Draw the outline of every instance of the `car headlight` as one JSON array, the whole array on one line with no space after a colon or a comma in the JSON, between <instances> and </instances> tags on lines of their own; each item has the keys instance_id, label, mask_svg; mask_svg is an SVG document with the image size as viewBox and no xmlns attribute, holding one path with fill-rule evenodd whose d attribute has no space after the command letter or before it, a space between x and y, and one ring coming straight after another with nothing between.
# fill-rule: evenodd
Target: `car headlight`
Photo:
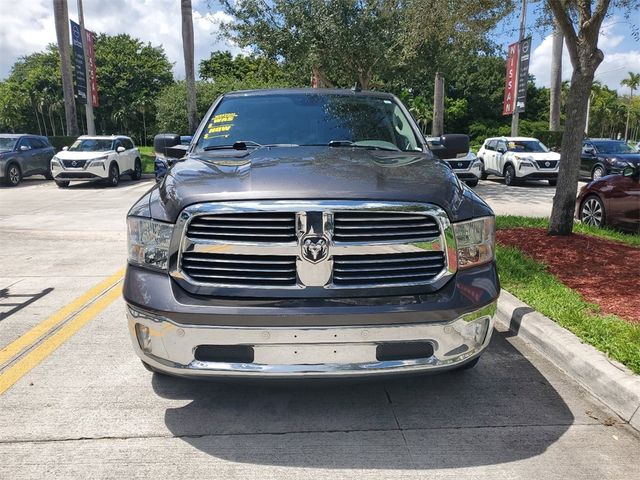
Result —
<instances>
[{"instance_id":1,"label":"car headlight","mask_svg":"<svg viewBox=\"0 0 640 480\"><path fill-rule=\"evenodd\" d=\"M51 163L59 166L61 164L60 159L56 156L54 155L51 160Z\"/></svg>"},{"instance_id":2,"label":"car headlight","mask_svg":"<svg viewBox=\"0 0 640 480\"><path fill-rule=\"evenodd\" d=\"M88 166L91 167L100 167L104 168L104 162L108 159L107 155L91 160Z\"/></svg>"},{"instance_id":3,"label":"car headlight","mask_svg":"<svg viewBox=\"0 0 640 480\"><path fill-rule=\"evenodd\" d=\"M174 225L155 221L147 218L135 217L128 217L127 221L128 225L128 258L129 262L136 265L165 270L168 268L169 248L170 243L173 232Z\"/></svg>"},{"instance_id":4,"label":"car headlight","mask_svg":"<svg viewBox=\"0 0 640 480\"><path fill-rule=\"evenodd\" d=\"M494 260L495 242L495 217L484 217L482 218L452 224L457 246L457 251L458 269L464 269L474 267Z\"/></svg>"}]
</instances>

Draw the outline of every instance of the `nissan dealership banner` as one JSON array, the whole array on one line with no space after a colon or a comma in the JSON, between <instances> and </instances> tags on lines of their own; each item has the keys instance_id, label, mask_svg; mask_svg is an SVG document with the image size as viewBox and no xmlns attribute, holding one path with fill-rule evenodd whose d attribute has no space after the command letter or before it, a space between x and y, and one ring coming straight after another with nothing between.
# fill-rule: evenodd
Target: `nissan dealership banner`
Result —
<instances>
[{"instance_id":1,"label":"nissan dealership banner","mask_svg":"<svg viewBox=\"0 0 640 480\"><path fill-rule=\"evenodd\" d=\"M519 43L514 43L509 46L508 53L505 86L505 91L503 103L503 115L510 115L514 113L517 84L517 79Z\"/></svg>"},{"instance_id":2,"label":"nissan dealership banner","mask_svg":"<svg viewBox=\"0 0 640 480\"><path fill-rule=\"evenodd\" d=\"M527 37L521 41L509 45L507 61L506 77L505 82L505 91L503 103L503 115L510 115L516 112L524 112L525 110L528 79L532 37Z\"/></svg>"},{"instance_id":3,"label":"nissan dealership banner","mask_svg":"<svg viewBox=\"0 0 640 480\"><path fill-rule=\"evenodd\" d=\"M73 50L73 60L75 72L75 92L77 99L80 103L87 104L87 93L86 70L84 56L84 52L80 25L71 20L71 35Z\"/></svg>"},{"instance_id":4,"label":"nissan dealership banner","mask_svg":"<svg viewBox=\"0 0 640 480\"><path fill-rule=\"evenodd\" d=\"M516 112L525 112L526 99L528 80L532 37L529 37L524 39L520 42L518 51L519 55L519 60L516 103Z\"/></svg>"},{"instance_id":5,"label":"nissan dealership banner","mask_svg":"<svg viewBox=\"0 0 640 480\"><path fill-rule=\"evenodd\" d=\"M87 44L87 59L89 70L90 90L90 94L93 108L99 106L98 88L97 83L96 68L95 51L94 47L95 41L95 33L85 29Z\"/></svg>"}]
</instances>

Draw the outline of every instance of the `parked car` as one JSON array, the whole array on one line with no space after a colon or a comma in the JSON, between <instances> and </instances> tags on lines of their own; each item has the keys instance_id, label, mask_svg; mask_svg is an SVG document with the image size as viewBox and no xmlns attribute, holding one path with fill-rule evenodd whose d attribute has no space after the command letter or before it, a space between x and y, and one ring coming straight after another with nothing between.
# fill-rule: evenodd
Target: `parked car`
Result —
<instances>
[{"instance_id":1,"label":"parked car","mask_svg":"<svg viewBox=\"0 0 640 480\"><path fill-rule=\"evenodd\" d=\"M19 184L24 177L41 174L50 180L52 178L49 167L50 161L56 151L51 145L46 137L33 135L15 134L0 134L0 180L8 186L15 186Z\"/></svg>"},{"instance_id":2,"label":"parked car","mask_svg":"<svg viewBox=\"0 0 640 480\"><path fill-rule=\"evenodd\" d=\"M162 152L154 152L154 167L155 179L157 183L165 176L171 164L171 158L166 157ZM175 134L162 134L171 138L167 139L172 145L176 145L176 147L182 147L185 154L193 138L190 136L179 136Z\"/></svg>"},{"instance_id":3,"label":"parked car","mask_svg":"<svg viewBox=\"0 0 640 480\"><path fill-rule=\"evenodd\" d=\"M593 181L583 187L579 193L576 203L576 218L587 224L595 226L603 226L608 225L640 234L640 165L636 163L624 168L621 175L616 174L603 177Z\"/></svg>"},{"instance_id":4,"label":"parked car","mask_svg":"<svg viewBox=\"0 0 640 480\"><path fill-rule=\"evenodd\" d=\"M467 136L447 136L431 151L405 106L391 94L347 90L290 89L227 93L214 102L198 129L185 157L171 167L166 177L142 197L128 212L129 256L123 291L134 350L149 370L180 376L291 377L334 377L433 372L473 366L489 343L499 286L494 257L495 217L489 206L471 190L463 187L448 165L433 155L451 159L470 150ZM166 134L155 139L154 149L173 159L184 156L184 150L175 151Z\"/></svg>"},{"instance_id":5,"label":"parked car","mask_svg":"<svg viewBox=\"0 0 640 480\"><path fill-rule=\"evenodd\" d=\"M594 181L606 175L615 174L620 174L627 165L640 163L640 153L636 152L625 142L621 140L601 139L585 139L583 143L580 167L580 174L589 177Z\"/></svg>"},{"instance_id":6,"label":"parked car","mask_svg":"<svg viewBox=\"0 0 640 480\"><path fill-rule=\"evenodd\" d=\"M505 185L517 185L528 180L547 180L550 185L556 185L559 168L560 154L549 150L544 144L537 139L526 137L496 137L486 139L478 152L477 156L483 162L483 179L489 174L504 177Z\"/></svg>"},{"instance_id":7,"label":"parked car","mask_svg":"<svg viewBox=\"0 0 640 480\"><path fill-rule=\"evenodd\" d=\"M470 151L465 154L460 154L459 157L452 159L445 159L445 160L456 174L460 180L464 181L468 186L473 187L477 186L482 173L482 163L472 151ZM427 142L430 147L437 145L440 141L440 137L436 138L432 137L427 137Z\"/></svg>"},{"instance_id":8,"label":"parked car","mask_svg":"<svg viewBox=\"0 0 640 480\"><path fill-rule=\"evenodd\" d=\"M78 138L71 146L56 154L51 161L51 171L56 184L62 188L68 187L71 181L102 181L113 187L117 186L122 175L129 175L132 180L140 180L142 173L141 155L131 139L125 136L85 136Z\"/></svg>"}]
</instances>

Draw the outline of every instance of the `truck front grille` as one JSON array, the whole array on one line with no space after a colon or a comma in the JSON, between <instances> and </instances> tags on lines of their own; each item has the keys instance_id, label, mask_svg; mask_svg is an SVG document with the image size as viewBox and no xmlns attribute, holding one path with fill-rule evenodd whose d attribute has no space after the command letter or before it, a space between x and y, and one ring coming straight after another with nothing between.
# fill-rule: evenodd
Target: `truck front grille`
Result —
<instances>
[{"instance_id":1,"label":"truck front grille","mask_svg":"<svg viewBox=\"0 0 640 480\"><path fill-rule=\"evenodd\" d=\"M405 294L438 290L455 271L455 245L448 217L440 207L415 203L332 200L304 201L276 201L243 201L200 204L187 207L179 216L172 245L170 271L175 280L188 291L201 295L284 298L305 296L332 297Z\"/></svg>"},{"instance_id":2,"label":"truck front grille","mask_svg":"<svg viewBox=\"0 0 640 480\"><path fill-rule=\"evenodd\" d=\"M431 280L443 270L446 260L443 252L437 250L436 252L412 253L395 253L379 255L342 255L334 257L333 283L338 286L392 285L421 283Z\"/></svg>"},{"instance_id":3,"label":"truck front grille","mask_svg":"<svg viewBox=\"0 0 640 480\"><path fill-rule=\"evenodd\" d=\"M332 239L336 242L346 242L369 243L384 241L418 241L436 238L441 234L437 222L432 216L413 212L388 212L336 211L334 218L335 225Z\"/></svg>"},{"instance_id":4,"label":"truck front grille","mask_svg":"<svg viewBox=\"0 0 640 480\"><path fill-rule=\"evenodd\" d=\"M182 259L183 271L190 277L198 282L223 285L256 286L254 285L280 287L296 285L296 256L288 256L236 255L201 253L184 253Z\"/></svg>"},{"instance_id":5,"label":"truck front grille","mask_svg":"<svg viewBox=\"0 0 640 480\"><path fill-rule=\"evenodd\" d=\"M211 241L220 241L274 243L296 242L295 219L295 212L246 213L240 212L230 214L205 215L196 217L188 226L187 237L200 240Z\"/></svg>"}]
</instances>

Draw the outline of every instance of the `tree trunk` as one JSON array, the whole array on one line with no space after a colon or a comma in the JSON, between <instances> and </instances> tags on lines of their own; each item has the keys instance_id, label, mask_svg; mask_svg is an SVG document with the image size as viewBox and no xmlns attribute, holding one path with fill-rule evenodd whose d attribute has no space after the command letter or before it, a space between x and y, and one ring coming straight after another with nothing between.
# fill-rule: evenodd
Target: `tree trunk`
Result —
<instances>
[{"instance_id":1,"label":"tree trunk","mask_svg":"<svg viewBox=\"0 0 640 480\"><path fill-rule=\"evenodd\" d=\"M572 233L575 202L577 191L582 142L584 135L588 100L591 90L595 69L586 73L580 70L574 69L566 107L566 117L564 133L561 148L561 157L556 192L554 198L548 234L553 235L568 235Z\"/></svg>"},{"instance_id":2,"label":"tree trunk","mask_svg":"<svg viewBox=\"0 0 640 480\"><path fill-rule=\"evenodd\" d=\"M31 101L34 111L38 126L39 134L40 135L42 135L42 129L38 115L37 107L32 97Z\"/></svg>"},{"instance_id":3,"label":"tree trunk","mask_svg":"<svg viewBox=\"0 0 640 480\"><path fill-rule=\"evenodd\" d=\"M563 40L564 38L562 32L556 23L555 28L554 27L552 50L551 69L550 102L549 129L552 131L559 131L561 128L561 117L560 113L561 107L562 62Z\"/></svg>"},{"instance_id":4,"label":"tree trunk","mask_svg":"<svg viewBox=\"0 0 640 480\"><path fill-rule=\"evenodd\" d=\"M630 92L630 97L629 104L627 110L627 115L625 127L625 133L624 138L625 142L629 140L628 134L630 117L631 110L633 97L633 89L631 89Z\"/></svg>"},{"instance_id":5,"label":"tree trunk","mask_svg":"<svg viewBox=\"0 0 640 480\"><path fill-rule=\"evenodd\" d=\"M77 136L79 131L77 119L72 77L70 52L69 29L68 9L66 0L53 0L56 35L61 61L61 67L66 123L66 128L68 135Z\"/></svg>"},{"instance_id":6,"label":"tree trunk","mask_svg":"<svg viewBox=\"0 0 640 480\"><path fill-rule=\"evenodd\" d=\"M186 87L187 95L187 111L189 130L191 134L195 133L197 126L196 95L194 59L194 36L192 14L192 4L191 0L181 0L182 32L183 48L185 64Z\"/></svg>"},{"instance_id":7,"label":"tree trunk","mask_svg":"<svg viewBox=\"0 0 640 480\"><path fill-rule=\"evenodd\" d=\"M52 132L53 136L56 136L56 130L51 107L48 107L48 114L50 123L52 128Z\"/></svg>"},{"instance_id":8,"label":"tree trunk","mask_svg":"<svg viewBox=\"0 0 640 480\"><path fill-rule=\"evenodd\" d=\"M444 78L441 72L437 72L435 77L434 94L433 123L432 121L432 136L440 136L443 134L444 100Z\"/></svg>"}]
</instances>

